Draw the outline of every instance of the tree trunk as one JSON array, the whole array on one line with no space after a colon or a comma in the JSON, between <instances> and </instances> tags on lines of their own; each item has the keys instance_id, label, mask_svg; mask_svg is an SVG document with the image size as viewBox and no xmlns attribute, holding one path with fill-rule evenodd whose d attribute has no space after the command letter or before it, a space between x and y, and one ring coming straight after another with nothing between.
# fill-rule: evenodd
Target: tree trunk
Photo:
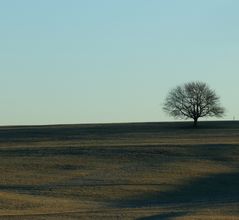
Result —
<instances>
[{"instance_id":1,"label":"tree trunk","mask_svg":"<svg viewBox=\"0 0 239 220\"><path fill-rule=\"evenodd\" d=\"M194 128L198 127L197 126L198 118L194 118Z\"/></svg>"}]
</instances>

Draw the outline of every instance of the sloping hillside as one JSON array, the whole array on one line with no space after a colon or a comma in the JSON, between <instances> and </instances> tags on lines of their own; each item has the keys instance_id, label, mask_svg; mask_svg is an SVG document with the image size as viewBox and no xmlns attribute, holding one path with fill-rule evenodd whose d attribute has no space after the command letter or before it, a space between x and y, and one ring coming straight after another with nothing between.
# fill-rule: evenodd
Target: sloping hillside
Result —
<instances>
[{"instance_id":1,"label":"sloping hillside","mask_svg":"<svg viewBox=\"0 0 239 220\"><path fill-rule=\"evenodd\" d=\"M188 122L166 123L142 123L42 126L0 127L0 219L60 219L171 219L239 219L239 122L235 121L227 122L201 122L198 129L192 128L192 124Z\"/></svg>"}]
</instances>

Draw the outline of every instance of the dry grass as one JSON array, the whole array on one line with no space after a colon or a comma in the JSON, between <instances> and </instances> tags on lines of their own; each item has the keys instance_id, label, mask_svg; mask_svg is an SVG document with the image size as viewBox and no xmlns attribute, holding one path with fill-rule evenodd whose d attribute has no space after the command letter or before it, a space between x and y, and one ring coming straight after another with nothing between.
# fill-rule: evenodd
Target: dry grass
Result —
<instances>
[{"instance_id":1,"label":"dry grass","mask_svg":"<svg viewBox=\"0 0 239 220\"><path fill-rule=\"evenodd\" d=\"M49 220L62 219L163 219L167 220L176 219L180 220L197 219L239 219L239 122L205 122L197 129L191 129L190 123L156 123L134 124L82 125L30 127L0 127L0 219L45 219Z\"/></svg>"}]
</instances>

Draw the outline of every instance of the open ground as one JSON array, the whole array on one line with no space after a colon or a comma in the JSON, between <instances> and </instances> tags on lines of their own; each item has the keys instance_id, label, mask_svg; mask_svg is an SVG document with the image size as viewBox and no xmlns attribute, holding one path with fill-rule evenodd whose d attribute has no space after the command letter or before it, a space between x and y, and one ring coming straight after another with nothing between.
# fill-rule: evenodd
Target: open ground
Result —
<instances>
[{"instance_id":1,"label":"open ground","mask_svg":"<svg viewBox=\"0 0 239 220\"><path fill-rule=\"evenodd\" d=\"M0 127L0 219L48 220L103 219L127 219L150 220L159 219L168 220L175 219L179 220L196 219L239 219L239 122L235 121L218 122L200 122L198 129L193 129L191 122L159 123L98 124L84 125L30 126Z\"/></svg>"}]
</instances>

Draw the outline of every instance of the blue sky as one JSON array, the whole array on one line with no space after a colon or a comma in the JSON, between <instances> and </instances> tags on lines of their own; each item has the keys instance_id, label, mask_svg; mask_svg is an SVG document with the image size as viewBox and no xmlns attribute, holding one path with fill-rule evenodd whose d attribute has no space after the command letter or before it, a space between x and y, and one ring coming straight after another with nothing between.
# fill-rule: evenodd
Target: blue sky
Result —
<instances>
[{"instance_id":1,"label":"blue sky","mask_svg":"<svg viewBox=\"0 0 239 220\"><path fill-rule=\"evenodd\" d=\"M239 0L233 0L99 0L20 0L0 0L0 104L0 124L5 125L14 124L37 124L115 122L158 121L172 120L162 110L162 103L168 91L176 85L195 80L206 82L220 95L222 104L227 110L225 119L239 118L239 103L237 99L239 92L239 61L239 12Z\"/></svg>"}]
</instances>

